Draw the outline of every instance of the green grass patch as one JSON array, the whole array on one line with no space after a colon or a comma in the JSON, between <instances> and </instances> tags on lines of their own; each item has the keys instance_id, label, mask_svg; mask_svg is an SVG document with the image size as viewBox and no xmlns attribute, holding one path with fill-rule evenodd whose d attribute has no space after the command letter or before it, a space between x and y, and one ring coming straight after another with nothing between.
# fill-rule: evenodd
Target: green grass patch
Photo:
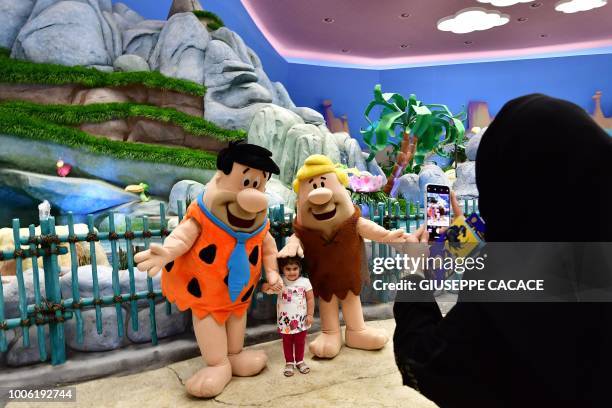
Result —
<instances>
[{"instance_id":1,"label":"green grass patch","mask_svg":"<svg viewBox=\"0 0 612 408\"><path fill-rule=\"evenodd\" d=\"M0 103L1 108L31 116L60 125L77 126L83 123L99 123L108 121L133 117L140 117L178 126L184 129L187 133L197 136L213 138L225 142L241 140L246 138L246 132L239 130L233 130L223 129L214 124L199 117L194 116L169 108L162 108L155 106L130 103L114 103L83 105L44 105L21 101Z\"/></svg>"},{"instance_id":2,"label":"green grass patch","mask_svg":"<svg viewBox=\"0 0 612 408\"><path fill-rule=\"evenodd\" d=\"M192 13L199 19L205 19L210 21L206 24L208 28L213 31L225 26L225 25L221 18L217 15L209 11L200 10L196 10Z\"/></svg>"},{"instance_id":3,"label":"green grass patch","mask_svg":"<svg viewBox=\"0 0 612 408\"><path fill-rule=\"evenodd\" d=\"M108 87L118 87L134 85L141 85L149 88L172 91L198 96L204 96L206 90L204 86L191 81L171 78L165 76L156 71L146 72L117 72L107 73L95 69L78 66L73 67L54 64L28 62L10 58L10 52L5 49L0 49L0 83L23 84L64 85L75 84L89 88Z\"/></svg>"},{"instance_id":4,"label":"green grass patch","mask_svg":"<svg viewBox=\"0 0 612 408\"><path fill-rule=\"evenodd\" d=\"M0 106L0 134L13 135L25 139L55 143L95 154L103 155L126 160L160 163L184 167L206 169L216 169L216 155L209 152L184 148L116 141L90 135L77 129L53 123L43 118L34 116L21 111Z\"/></svg>"}]
</instances>

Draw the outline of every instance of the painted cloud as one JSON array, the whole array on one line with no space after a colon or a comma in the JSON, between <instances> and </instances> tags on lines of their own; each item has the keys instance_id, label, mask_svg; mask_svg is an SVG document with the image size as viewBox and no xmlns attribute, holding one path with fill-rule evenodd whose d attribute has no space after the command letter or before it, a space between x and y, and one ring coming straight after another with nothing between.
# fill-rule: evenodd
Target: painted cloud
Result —
<instances>
[{"instance_id":1,"label":"painted cloud","mask_svg":"<svg viewBox=\"0 0 612 408\"><path fill-rule=\"evenodd\" d=\"M607 4L607 0L563 0L558 2L555 6L555 10L565 13L574 13L584 11L586 11L604 6Z\"/></svg>"},{"instance_id":2,"label":"painted cloud","mask_svg":"<svg viewBox=\"0 0 612 408\"><path fill-rule=\"evenodd\" d=\"M458 11L455 15L446 17L439 20L437 26L440 31L449 31L458 34L462 34L477 31L487 30L499 26L503 25L509 22L509 16L498 11L477 8L469 8Z\"/></svg>"},{"instance_id":3,"label":"painted cloud","mask_svg":"<svg viewBox=\"0 0 612 408\"><path fill-rule=\"evenodd\" d=\"M483 3L488 3L494 5L492 6L501 7L505 7L514 5L520 3L528 3L533 1L535 0L478 0L478 2Z\"/></svg>"}]
</instances>

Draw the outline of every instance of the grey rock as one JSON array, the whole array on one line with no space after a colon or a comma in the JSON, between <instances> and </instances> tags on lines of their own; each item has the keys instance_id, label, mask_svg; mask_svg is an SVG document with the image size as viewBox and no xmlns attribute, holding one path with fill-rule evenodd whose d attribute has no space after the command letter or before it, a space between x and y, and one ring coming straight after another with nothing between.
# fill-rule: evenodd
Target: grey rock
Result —
<instances>
[{"instance_id":1,"label":"grey rock","mask_svg":"<svg viewBox=\"0 0 612 408\"><path fill-rule=\"evenodd\" d=\"M114 3L112 9L114 18L122 33L123 32L141 22L144 21L144 18L123 3Z\"/></svg>"},{"instance_id":2,"label":"grey rock","mask_svg":"<svg viewBox=\"0 0 612 408\"><path fill-rule=\"evenodd\" d=\"M164 21L150 20L145 20L134 25L123 33L124 53L137 55L148 61L153 53L158 41L159 35L165 23Z\"/></svg>"},{"instance_id":3,"label":"grey rock","mask_svg":"<svg viewBox=\"0 0 612 408\"><path fill-rule=\"evenodd\" d=\"M92 265L84 265L86 266L81 266L77 269L78 279L79 296L83 298L90 297L95 297L93 289L93 280ZM96 270L96 274L98 282L99 296L105 296L114 295L112 284L112 267L108 266L97 265ZM60 278L60 285L63 298L73 298L72 287L72 273L68 273ZM119 271L119 279L127 280L127 277L125 271Z\"/></svg>"},{"instance_id":4,"label":"grey rock","mask_svg":"<svg viewBox=\"0 0 612 408\"><path fill-rule=\"evenodd\" d=\"M22 329L15 330L15 334L9 345L6 355L6 365L10 367L20 367L37 363L41 361L41 356L38 344L38 331L37 326L31 326L28 328L29 342L29 347L24 347ZM46 348L47 360L50 355L50 350L49 331L48 326L44 326L43 330L46 341Z\"/></svg>"},{"instance_id":5,"label":"grey rock","mask_svg":"<svg viewBox=\"0 0 612 408\"><path fill-rule=\"evenodd\" d=\"M297 171L307 157L313 154L323 154L327 156L335 163L340 163L363 170L368 168L362 151L357 141L345 133L331 133L322 122L318 125L306 124L302 118L290 110L274 105L268 105L259 110L253 118L248 133L249 142L263 146L272 151L274 159L280 168L279 180L289 188Z\"/></svg>"},{"instance_id":6,"label":"grey rock","mask_svg":"<svg viewBox=\"0 0 612 408\"><path fill-rule=\"evenodd\" d=\"M131 230L139 230L143 228L143 216L147 216L149 220L149 229L157 229L160 225L160 204L164 204L164 208L167 208L167 203L163 201L153 199L147 202L143 202L137 201L110 208L99 213L93 214L96 216L95 221L97 227L100 231L105 232L109 231L109 211L115 211L114 224L115 230L121 233L127 231L127 219L129 218L131 222Z\"/></svg>"},{"instance_id":7,"label":"grey rock","mask_svg":"<svg viewBox=\"0 0 612 408\"><path fill-rule=\"evenodd\" d=\"M137 292L144 291L148 291L148 277L147 273L141 272L134 268L134 291ZM129 270L121 271L120 287L121 293L131 293L131 289L129 276L129 272ZM161 289L161 272L152 278L153 289L157 290ZM142 308L148 305L148 299L144 299L137 301L137 307ZM125 305L131 306L131 302Z\"/></svg>"},{"instance_id":8,"label":"grey rock","mask_svg":"<svg viewBox=\"0 0 612 408\"><path fill-rule=\"evenodd\" d=\"M90 65L86 67L88 68L92 68L103 72L110 73L114 72L114 70L113 66L107 65Z\"/></svg>"},{"instance_id":9,"label":"grey rock","mask_svg":"<svg viewBox=\"0 0 612 408\"><path fill-rule=\"evenodd\" d=\"M366 165L366 170L370 173L375 176L379 176L379 175L383 177L383 185L386 184L387 178L384 172L377 162L375 158L372 159L372 160L368 162L367 160L365 161ZM370 155L366 152L362 152L362 155L365 160Z\"/></svg>"},{"instance_id":10,"label":"grey rock","mask_svg":"<svg viewBox=\"0 0 612 408\"><path fill-rule=\"evenodd\" d=\"M427 184L432 184L445 185L450 187L450 182L447 175L444 172L439 166L432 164L423 165L419 174L419 186L421 193L421 197L424 197L425 193L425 188ZM419 201L423 201L422 199Z\"/></svg>"},{"instance_id":11,"label":"grey rock","mask_svg":"<svg viewBox=\"0 0 612 408\"><path fill-rule=\"evenodd\" d=\"M465 152L468 160L474 161L476 160L477 152L481 139L483 135L487 128L485 127L478 133L472 136L469 140L466 145Z\"/></svg>"},{"instance_id":12,"label":"grey rock","mask_svg":"<svg viewBox=\"0 0 612 408\"><path fill-rule=\"evenodd\" d=\"M181 180L173 186L170 192L168 208L168 213L171 215L178 215L178 202L181 201L185 210L191 202L195 201L200 194L205 190L204 184L193 180Z\"/></svg>"},{"instance_id":13,"label":"grey rock","mask_svg":"<svg viewBox=\"0 0 612 408\"><path fill-rule=\"evenodd\" d=\"M207 120L212 122L225 129L241 129L245 130L250 128L252 122L255 116L261 109L272 105L265 103L257 103L241 108L231 108L213 100L212 95L211 88L208 88L205 98L205 107L204 118Z\"/></svg>"},{"instance_id":14,"label":"grey rock","mask_svg":"<svg viewBox=\"0 0 612 408\"><path fill-rule=\"evenodd\" d=\"M205 84L208 89L206 102L211 101L219 103L226 107L233 108L242 108L257 103L269 103L273 101L271 93L258 82L259 78L251 64L242 60L228 44L219 40L212 40L209 44L205 55L204 68Z\"/></svg>"},{"instance_id":15,"label":"grey rock","mask_svg":"<svg viewBox=\"0 0 612 408\"><path fill-rule=\"evenodd\" d=\"M0 47L8 49L12 48L15 40L19 31L27 21L34 5L34 0L0 0Z\"/></svg>"},{"instance_id":16,"label":"grey rock","mask_svg":"<svg viewBox=\"0 0 612 408\"><path fill-rule=\"evenodd\" d=\"M5 341L6 339L7 346L10 345L15 337L15 331L13 330L7 330L9 331L4 331ZM7 352L0 352L0 367L2 367L6 366L6 358Z\"/></svg>"},{"instance_id":17,"label":"grey rock","mask_svg":"<svg viewBox=\"0 0 612 408\"><path fill-rule=\"evenodd\" d=\"M278 82L274 82L273 84L275 88L276 92L276 96L277 104L288 109L294 108L295 105L288 93L288 92L282 83Z\"/></svg>"},{"instance_id":18,"label":"grey rock","mask_svg":"<svg viewBox=\"0 0 612 408\"><path fill-rule=\"evenodd\" d=\"M295 210L297 199L296 193L276 178L271 178L266 185L266 193L268 197L269 207L273 207L279 205L280 203L284 204L285 209L285 213L291 213Z\"/></svg>"},{"instance_id":19,"label":"grey rock","mask_svg":"<svg viewBox=\"0 0 612 408\"><path fill-rule=\"evenodd\" d=\"M453 185L453 189L457 195L458 200L475 199L479 197L479 193L477 188L476 181L475 170L476 162L471 161L458 164L456 172L457 179Z\"/></svg>"},{"instance_id":20,"label":"grey rock","mask_svg":"<svg viewBox=\"0 0 612 408\"><path fill-rule=\"evenodd\" d=\"M203 10L202 6L198 0L173 0L168 16L169 18L176 14L180 13L191 12L197 10Z\"/></svg>"},{"instance_id":21,"label":"grey rock","mask_svg":"<svg viewBox=\"0 0 612 408\"><path fill-rule=\"evenodd\" d=\"M19 307L20 305L19 288L17 278L13 276L7 277L8 283L3 283L4 295L4 306L5 318L17 318L21 316ZM23 273L25 291L26 293L26 303L31 304L35 303L34 282L32 269L26 269ZM42 298L46 297L44 274L44 269L39 268L39 282L40 294Z\"/></svg>"},{"instance_id":22,"label":"grey rock","mask_svg":"<svg viewBox=\"0 0 612 408\"><path fill-rule=\"evenodd\" d=\"M89 0L90 4L92 1L95 3L97 2L99 5L100 9L104 11L109 12L113 10L113 7L112 0L93 0Z\"/></svg>"},{"instance_id":23,"label":"grey rock","mask_svg":"<svg viewBox=\"0 0 612 408\"><path fill-rule=\"evenodd\" d=\"M255 68L254 62L252 58L254 56L259 62L259 58L253 53L249 53L249 49L244 42L241 37L226 27L222 27L210 34L212 38L224 42L233 51L234 57L238 57L239 60ZM258 66L261 66L260 61Z\"/></svg>"},{"instance_id":24,"label":"grey rock","mask_svg":"<svg viewBox=\"0 0 612 408\"><path fill-rule=\"evenodd\" d=\"M294 125L303 124L303 120L296 114L288 110L273 105L269 105L259 111L254 117L248 132L248 139L249 143L260 145L270 150L273 154L273 159L280 168L279 180L288 186L291 183L294 175L297 170L295 159L295 139L288 140L285 136L290 128Z\"/></svg>"},{"instance_id":25,"label":"grey rock","mask_svg":"<svg viewBox=\"0 0 612 408\"><path fill-rule=\"evenodd\" d=\"M50 176L10 169L0 169L0 184L17 191L21 191L39 201L48 200L55 209L61 213L73 212L77 214L87 214L139 199L135 194L129 193L104 181L80 178Z\"/></svg>"},{"instance_id":26,"label":"grey rock","mask_svg":"<svg viewBox=\"0 0 612 408\"><path fill-rule=\"evenodd\" d=\"M149 65L166 76L190 80L202 84L204 83L204 59L205 51L210 40L209 34L193 13L180 13L172 16L161 31L157 44L149 60Z\"/></svg>"},{"instance_id":27,"label":"grey rock","mask_svg":"<svg viewBox=\"0 0 612 408\"><path fill-rule=\"evenodd\" d=\"M410 173L402 176L397 180L398 186L396 192L397 196L402 198L409 202L423 202L424 198L425 197L421 195L421 191L419 185L419 175Z\"/></svg>"},{"instance_id":28,"label":"grey rock","mask_svg":"<svg viewBox=\"0 0 612 408\"><path fill-rule=\"evenodd\" d=\"M345 139L344 150L340 146L340 150L346 151L347 161L346 165L351 168L354 167L360 170L366 170L367 166L364 158L362 152L361 148L357 140L351 137Z\"/></svg>"},{"instance_id":29,"label":"grey rock","mask_svg":"<svg viewBox=\"0 0 612 408\"><path fill-rule=\"evenodd\" d=\"M124 325L122 336L119 335L116 308L112 307L102 307L101 312L102 330L101 334L98 333L96 323L96 311L93 309L84 310L81 312L83 323L83 343L77 342L77 333L76 316L66 322L65 327L66 344L73 350L88 352L94 352L114 350L122 346L125 340L125 326L127 319L126 313L124 309L120 309Z\"/></svg>"},{"instance_id":30,"label":"grey rock","mask_svg":"<svg viewBox=\"0 0 612 408\"><path fill-rule=\"evenodd\" d=\"M313 109L305 107L294 107L292 108L288 108L292 111L297 114L303 119L305 123L310 124L318 125L326 123L323 116L318 112Z\"/></svg>"},{"instance_id":31,"label":"grey rock","mask_svg":"<svg viewBox=\"0 0 612 408\"><path fill-rule=\"evenodd\" d=\"M155 323L158 338L164 338L183 333L185 332L191 321L191 313L188 311L184 312L180 312L174 304L171 307L171 314L166 314L166 307L165 303L155 304ZM133 342L138 343L151 342L151 332L150 311L148 307L138 311L138 330L134 330L131 319L132 318L130 314L127 325L127 336Z\"/></svg>"},{"instance_id":32,"label":"grey rock","mask_svg":"<svg viewBox=\"0 0 612 408\"><path fill-rule=\"evenodd\" d=\"M113 65L116 71L120 71L127 72L150 71L150 68L147 62L141 56L133 54L126 54L119 57L115 60Z\"/></svg>"},{"instance_id":33,"label":"grey rock","mask_svg":"<svg viewBox=\"0 0 612 408\"><path fill-rule=\"evenodd\" d=\"M54 63L66 65L110 65L112 61L103 33L103 29L96 10L89 4L73 1L63 1L44 8L37 3L34 9L41 8L40 13L30 19L20 31L13 47L13 56L41 63Z\"/></svg>"},{"instance_id":34,"label":"grey rock","mask_svg":"<svg viewBox=\"0 0 612 408\"><path fill-rule=\"evenodd\" d=\"M172 187L177 181L185 179L193 179L208 182L213 175L215 171L211 170L181 167L167 164L126 160L90 153L80 149L23 139L6 135L0 135L0 161L12 167L48 174L56 174L55 161L47 158L70 157L73 168L71 175L97 178L119 186L123 186L145 182L149 184L151 196L167 197ZM6 194L12 194L0 185L0 200L4 200ZM125 202L134 201L133 198Z\"/></svg>"},{"instance_id":35,"label":"grey rock","mask_svg":"<svg viewBox=\"0 0 612 408\"><path fill-rule=\"evenodd\" d=\"M279 98L285 95L279 95L279 90L276 84L271 81L265 71L262 64L260 59L255 52L251 49L247 47L247 51L252 65L258 78L258 83L268 91L272 97L272 103L289 108L295 106L292 101L288 106L285 106Z\"/></svg>"}]
</instances>

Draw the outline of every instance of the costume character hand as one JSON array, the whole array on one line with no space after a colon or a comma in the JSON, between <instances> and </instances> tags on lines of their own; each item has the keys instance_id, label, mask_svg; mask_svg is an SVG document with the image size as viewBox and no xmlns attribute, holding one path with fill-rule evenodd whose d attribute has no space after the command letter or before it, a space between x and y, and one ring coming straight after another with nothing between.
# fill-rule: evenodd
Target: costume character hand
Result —
<instances>
[{"instance_id":1,"label":"costume character hand","mask_svg":"<svg viewBox=\"0 0 612 408\"><path fill-rule=\"evenodd\" d=\"M169 251L159 244L151 244L150 249L139 253L135 255L134 260L137 264L137 269L143 272L148 272L149 277L153 277L158 274L163 267L172 260Z\"/></svg>"},{"instance_id":2,"label":"costume character hand","mask_svg":"<svg viewBox=\"0 0 612 408\"><path fill-rule=\"evenodd\" d=\"M289 238L285 246L281 250L278 254L278 258L292 257L297 256L303 258L304 256L303 250L299 239L291 237L293 238Z\"/></svg>"},{"instance_id":3,"label":"costume character hand","mask_svg":"<svg viewBox=\"0 0 612 408\"><path fill-rule=\"evenodd\" d=\"M384 236L380 242L386 243L399 242L406 242L406 238L411 234L406 234L404 230L402 229L395 229L397 230L388 231L385 237Z\"/></svg>"},{"instance_id":4,"label":"costume character hand","mask_svg":"<svg viewBox=\"0 0 612 408\"><path fill-rule=\"evenodd\" d=\"M267 280L268 292L273 293L279 294L282 290L284 286L283 281L278 272L273 272L268 273Z\"/></svg>"}]
</instances>

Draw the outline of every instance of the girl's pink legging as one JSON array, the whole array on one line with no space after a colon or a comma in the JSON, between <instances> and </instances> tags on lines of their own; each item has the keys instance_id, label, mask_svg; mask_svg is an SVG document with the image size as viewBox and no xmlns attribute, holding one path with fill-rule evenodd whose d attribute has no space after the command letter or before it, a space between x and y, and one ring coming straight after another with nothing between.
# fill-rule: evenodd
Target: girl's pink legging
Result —
<instances>
[{"instance_id":1,"label":"girl's pink legging","mask_svg":"<svg viewBox=\"0 0 612 408\"><path fill-rule=\"evenodd\" d=\"M283 342L283 347L285 358L287 363L294 363L303 361L304 355L306 335L307 335L307 330L298 333L292 334L281 334Z\"/></svg>"}]
</instances>

